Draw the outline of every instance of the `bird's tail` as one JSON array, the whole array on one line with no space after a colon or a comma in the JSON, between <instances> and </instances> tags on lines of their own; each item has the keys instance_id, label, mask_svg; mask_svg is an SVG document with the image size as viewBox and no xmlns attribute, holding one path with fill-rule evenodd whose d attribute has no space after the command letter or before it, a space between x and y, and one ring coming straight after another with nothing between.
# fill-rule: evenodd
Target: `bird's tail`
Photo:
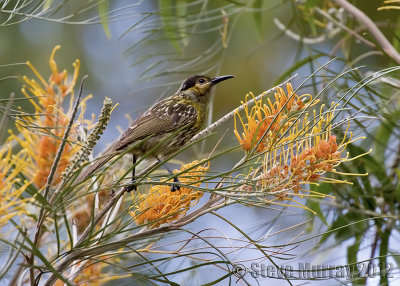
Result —
<instances>
[{"instance_id":1,"label":"bird's tail","mask_svg":"<svg viewBox=\"0 0 400 286\"><path fill-rule=\"evenodd\" d=\"M98 158L95 159L90 166L86 167L79 175L75 181L75 183L80 183L86 179L94 172L105 164L110 160L117 154L113 153L106 152L106 153Z\"/></svg>"}]
</instances>

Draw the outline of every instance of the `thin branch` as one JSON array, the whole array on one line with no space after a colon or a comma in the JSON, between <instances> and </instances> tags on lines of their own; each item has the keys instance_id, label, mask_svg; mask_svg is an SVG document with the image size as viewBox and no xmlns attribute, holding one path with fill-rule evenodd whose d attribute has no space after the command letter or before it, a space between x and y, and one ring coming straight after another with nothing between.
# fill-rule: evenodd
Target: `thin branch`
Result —
<instances>
[{"instance_id":1,"label":"thin branch","mask_svg":"<svg viewBox=\"0 0 400 286\"><path fill-rule=\"evenodd\" d=\"M353 30L350 29L351 33L347 34L340 39L331 50L330 55L332 57L334 57L335 54L339 49L349 38L354 37L357 39L363 38L365 40L361 35L359 35L361 32L367 29L367 27L361 25ZM386 27L389 25L386 23L376 23L377 27ZM372 48L376 48L376 46L377 45L373 44Z\"/></svg>"},{"instance_id":2,"label":"thin branch","mask_svg":"<svg viewBox=\"0 0 400 286\"><path fill-rule=\"evenodd\" d=\"M48 195L54 176L55 173L62 155L66 143L67 143L70 130L71 130L76 115L79 107L80 101L82 94L84 81L86 80L87 76L86 74L82 79L78 96L74 104L73 111L71 115L71 117L64 133L64 135L61 142L51 168L45 187L44 197L48 200Z\"/></svg>"},{"instance_id":3,"label":"thin branch","mask_svg":"<svg viewBox=\"0 0 400 286\"><path fill-rule=\"evenodd\" d=\"M305 37L298 34L297 34L284 25L278 18L274 18L273 21L276 27L286 34L289 37L296 41L301 42L305 44L318 44L323 42L331 38L335 35L340 32L340 29L338 28L331 32L330 35L323 34L320 36L313 38Z\"/></svg>"},{"instance_id":4,"label":"thin branch","mask_svg":"<svg viewBox=\"0 0 400 286\"><path fill-rule=\"evenodd\" d=\"M376 48L376 45L372 42L359 35L355 29L353 32L353 30L347 27L347 26L336 20L330 15L323 10L317 7L316 8L316 12L320 14L321 16L325 17L329 20L333 22L339 27L350 34L350 35L354 37L368 46L374 48Z\"/></svg>"},{"instance_id":5,"label":"thin branch","mask_svg":"<svg viewBox=\"0 0 400 286\"><path fill-rule=\"evenodd\" d=\"M387 39L374 22L363 12L356 7L352 5L352 4L345 0L333 0L354 16L360 23L364 24L374 37L376 41L380 44L384 52L400 65L400 55Z\"/></svg>"}]
</instances>

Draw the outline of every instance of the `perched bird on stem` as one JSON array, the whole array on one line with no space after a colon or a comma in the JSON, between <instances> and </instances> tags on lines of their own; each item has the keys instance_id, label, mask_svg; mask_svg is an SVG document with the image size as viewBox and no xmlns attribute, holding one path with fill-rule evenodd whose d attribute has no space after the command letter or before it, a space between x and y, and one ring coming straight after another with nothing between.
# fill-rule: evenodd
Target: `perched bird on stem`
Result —
<instances>
[{"instance_id":1,"label":"perched bird on stem","mask_svg":"<svg viewBox=\"0 0 400 286\"><path fill-rule=\"evenodd\" d=\"M155 157L160 161L162 157L166 156L177 151L182 147L199 131L205 120L206 116L206 111L211 91L215 85L223 81L235 77L231 75L221 76L212 78L204 75L196 75L185 80L175 94L158 102L145 112L142 116L138 117L120 137L97 159L78 176L77 181L81 182L115 156L128 150L133 156L133 164L135 164L137 157L146 154L163 141L160 147L153 151L151 155ZM128 187L128 191L136 190L135 179L135 169L132 170L132 185ZM179 190L179 186L173 185L171 191ZM174 178L174 182L178 182L178 178Z\"/></svg>"}]
</instances>

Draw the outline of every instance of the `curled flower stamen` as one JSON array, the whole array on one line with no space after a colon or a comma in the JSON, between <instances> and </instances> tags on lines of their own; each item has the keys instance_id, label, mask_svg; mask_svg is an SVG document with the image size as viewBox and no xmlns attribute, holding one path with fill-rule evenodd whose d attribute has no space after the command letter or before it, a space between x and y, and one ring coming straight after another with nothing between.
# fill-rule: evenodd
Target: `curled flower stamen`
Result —
<instances>
[{"instance_id":1,"label":"curled flower stamen","mask_svg":"<svg viewBox=\"0 0 400 286\"><path fill-rule=\"evenodd\" d=\"M249 112L248 97L254 98L254 94L250 93L246 95L245 102L241 102L244 108L246 121L236 112L234 121L235 127L235 134L243 150L249 152L259 142L256 152L262 152L271 147L272 142L278 140L283 144L283 136L295 121L289 117L294 112L299 111L308 107L316 104L319 100L313 100L311 94L296 95L293 90L292 86L289 82L287 85L287 94L282 88L278 87L274 95L274 103L269 97L264 104L263 99L257 100ZM242 124L243 132L240 134L237 128L237 120L237 116Z\"/></svg>"},{"instance_id":2,"label":"curled flower stamen","mask_svg":"<svg viewBox=\"0 0 400 286\"><path fill-rule=\"evenodd\" d=\"M305 112L301 113L302 119L298 117L294 120L289 119L288 113L282 112L283 108L288 112L301 109L314 104L310 102L305 104L300 98L294 96L292 88L288 86L288 96L279 88L276 94L274 103L270 101L261 108L258 101L250 112L245 102L244 105L248 121L243 124L243 120L239 116L245 131L240 137L235 126L235 133L244 150L249 150L254 142L248 143L253 136L257 136L257 140L263 136L253 130L263 130L263 120L269 120L266 116L275 114L274 121L269 121L267 129L266 140L261 142L257 151L264 151L263 166L250 171L240 188L241 192L235 191L228 192L228 196L238 200L245 197L255 203L273 204L282 205L279 201L287 201L297 204L294 206L310 210L304 205L292 197L315 197L322 198L328 195L309 190L305 185L324 183L350 183L345 180L324 177L326 173L338 173L335 168L342 163L353 160L345 151L348 145L364 137L353 138L353 134L349 131L349 123L340 141L332 132L333 120L336 116L338 104L332 103L327 111L325 105L320 106L319 113L314 109L311 114ZM279 141L270 141L279 134ZM312 96L304 95L308 100L312 100ZM352 175L368 175L366 174L348 174Z\"/></svg>"}]
</instances>

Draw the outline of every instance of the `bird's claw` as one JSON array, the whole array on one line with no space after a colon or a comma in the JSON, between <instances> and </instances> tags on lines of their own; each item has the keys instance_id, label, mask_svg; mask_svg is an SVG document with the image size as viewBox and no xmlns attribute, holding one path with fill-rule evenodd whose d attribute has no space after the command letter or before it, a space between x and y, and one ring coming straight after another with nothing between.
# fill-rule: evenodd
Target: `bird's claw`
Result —
<instances>
[{"instance_id":1,"label":"bird's claw","mask_svg":"<svg viewBox=\"0 0 400 286\"><path fill-rule=\"evenodd\" d=\"M171 187L170 191L173 192L174 192L181 189L182 188L178 185L173 184ZM180 183L179 179L175 177L174 177L173 181L175 182L173 183Z\"/></svg>"},{"instance_id":2,"label":"bird's claw","mask_svg":"<svg viewBox=\"0 0 400 286\"><path fill-rule=\"evenodd\" d=\"M131 183L131 185L126 186L125 189L126 192L131 192L133 189L133 191L137 191L137 189L136 180L132 180Z\"/></svg>"}]
</instances>

